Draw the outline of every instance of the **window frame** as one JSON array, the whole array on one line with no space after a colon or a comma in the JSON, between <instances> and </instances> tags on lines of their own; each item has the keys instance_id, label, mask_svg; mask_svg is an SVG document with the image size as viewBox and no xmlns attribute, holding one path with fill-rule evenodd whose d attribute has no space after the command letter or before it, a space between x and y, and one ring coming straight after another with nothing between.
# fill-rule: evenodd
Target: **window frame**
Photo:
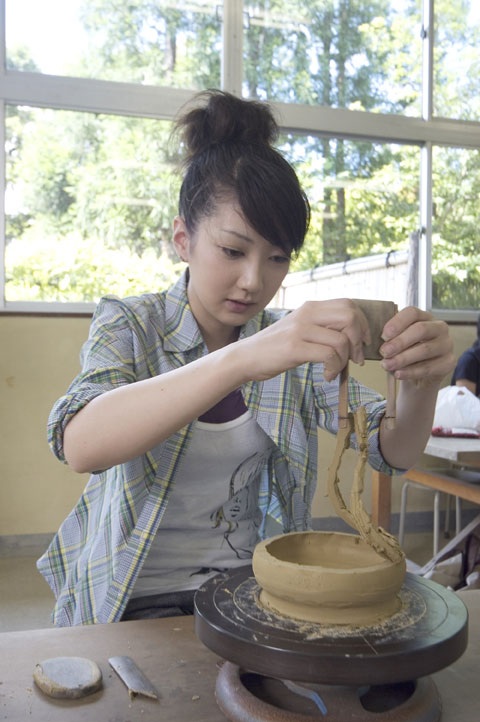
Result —
<instances>
[{"instance_id":1,"label":"window frame","mask_svg":"<svg viewBox=\"0 0 480 722\"><path fill-rule=\"evenodd\" d=\"M419 229L421 233L418 303L421 308L431 310L432 293L431 255L432 245L432 152L434 145L480 149L480 122L438 118L433 116L433 51L434 43L433 20L434 0L424 0L422 28L423 56L422 117L413 117L297 104L271 103L283 131L318 134L355 140L361 139L376 142L406 143L418 146L421 150ZM50 75L6 69L5 0L0 0L0 50L2 57L0 68L0 244L0 312L15 312L67 314L88 313L96 304L62 302L5 302L5 262L4 258L5 236L5 106L9 104L170 120L174 119L184 104L194 96L196 91L175 88ZM242 65L243 0L224 0L223 7L221 78L222 89L240 95L243 77ZM434 310L435 315L449 321L471 321L476 319L479 310L442 310Z\"/></svg>"}]
</instances>

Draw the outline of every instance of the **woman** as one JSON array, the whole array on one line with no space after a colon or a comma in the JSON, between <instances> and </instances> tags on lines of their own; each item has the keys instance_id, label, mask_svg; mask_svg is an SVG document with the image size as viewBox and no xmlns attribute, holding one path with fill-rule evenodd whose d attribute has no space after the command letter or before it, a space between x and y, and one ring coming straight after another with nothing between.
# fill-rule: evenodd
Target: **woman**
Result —
<instances>
[{"instance_id":1,"label":"woman","mask_svg":"<svg viewBox=\"0 0 480 722\"><path fill-rule=\"evenodd\" d=\"M248 563L257 540L275 533L308 528L316 478L318 425L336 434L338 426L338 374L348 361L363 364L363 344L370 342L367 321L357 306L347 299L308 303L290 313L265 309L287 274L292 256L301 248L309 223L309 205L292 168L273 146L278 127L268 106L215 91L203 93L177 123L186 158L178 215L173 224L173 243L188 269L170 290L122 300L112 297L100 300L82 356L82 371L51 411L48 436L54 453L76 471L92 473L84 493L38 564L57 597L54 620L58 626L191 612L194 590L214 573ZM420 310L407 307L385 324L382 365L399 379L396 428L389 430L383 422L385 402L378 394L349 379L349 408L367 407L371 466L387 471L411 466L422 451L429 435L439 383L453 366L452 346L446 325Z\"/></svg>"}]
</instances>

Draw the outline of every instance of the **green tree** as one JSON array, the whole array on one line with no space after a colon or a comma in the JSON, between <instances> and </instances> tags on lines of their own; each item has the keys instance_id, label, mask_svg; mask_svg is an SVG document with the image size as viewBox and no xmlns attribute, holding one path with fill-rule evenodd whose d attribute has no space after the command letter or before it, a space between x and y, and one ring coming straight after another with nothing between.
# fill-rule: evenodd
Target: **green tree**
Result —
<instances>
[{"instance_id":1,"label":"green tree","mask_svg":"<svg viewBox=\"0 0 480 722\"><path fill-rule=\"evenodd\" d=\"M434 174L433 181L434 195L433 284L432 293L434 306L438 308L480 308L480 237L478 205L480 194L480 151L476 150L435 148L434 157Z\"/></svg>"},{"instance_id":2,"label":"green tree","mask_svg":"<svg viewBox=\"0 0 480 722\"><path fill-rule=\"evenodd\" d=\"M84 0L81 16L91 42L92 50L84 60L92 77L97 77L158 85L200 89L220 86L220 53L221 31L220 18L212 6L206 5L200 1L187 2L180 0L174 4L160 0L130 0L127 4L121 0Z\"/></svg>"},{"instance_id":3,"label":"green tree","mask_svg":"<svg viewBox=\"0 0 480 722\"><path fill-rule=\"evenodd\" d=\"M385 112L403 112L419 100L419 82L413 88L411 78L419 78L420 56L416 60L417 68L412 67L412 34L408 16L398 13L389 0L317 0L292 4L289 0L263 0L255 4L246 38L246 87L250 97L359 110L381 110ZM320 264L331 263L360 255L379 246L378 230L370 229L368 219L378 226L378 213L363 217L359 232L356 223L355 198L347 193L352 179L366 180L398 162L388 147L381 144L347 142L341 138L324 137L315 141L296 139L295 144L304 143L320 168L324 181L321 189L317 183L312 202L323 209L321 219L316 218L308 242L309 249L301 257ZM393 74L397 89L409 78L404 90L392 98L388 90ZM382 239L389 247L397 239ZM410 12L418 12L414 3ZM290 148L293 157L299 152ZM398 232L403 231L399 222Z\"/></svg>"}]
</instances>

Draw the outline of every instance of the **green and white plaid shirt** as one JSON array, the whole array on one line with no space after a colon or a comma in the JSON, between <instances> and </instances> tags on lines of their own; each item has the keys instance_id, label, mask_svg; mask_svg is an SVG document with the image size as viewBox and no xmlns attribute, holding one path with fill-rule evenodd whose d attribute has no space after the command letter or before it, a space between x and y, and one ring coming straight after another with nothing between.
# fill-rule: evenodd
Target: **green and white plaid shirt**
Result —
<instances>
[{"instance_id":1,"label":"green and white plaid shirt","mask_svg":"<svg viewBox=\"0 0 480 722\"><path fill-rule=\"evenodd\" d=\"M53 590L57 600L53 616L54 623L60 626L118 621L122 615L139 572L161 523L175 479L178 464L188 446L191 430L189 424L148 452L128 462L93 474L76 506L63 523L46 552L38 562L38 568ZM93 398L114 388L158 375L189 363L208 352L188 303L185 275L167 292L123 299L108 296L100 301L93 317L89 337L82 350L82 370L51 410L48 427L49 442L55 455L64 462L63 433L67 422ZM338 383L324 381L322 365L305 364L267 381L246 383L242 390L245 402L260 425L275 444L275 450L262 473L259 503L263 515L262 536L308 528L317 475L317 425L336 434L337 420ZM366 406L369 426L370 464L377 469L390 472L378 449L378 426L386 404L378 394L351 379L349 385L349 407ZM287 312L267 309L252 319L242 328L240 338L250 336L273 323Z\"/></svg>"}]
</instances>

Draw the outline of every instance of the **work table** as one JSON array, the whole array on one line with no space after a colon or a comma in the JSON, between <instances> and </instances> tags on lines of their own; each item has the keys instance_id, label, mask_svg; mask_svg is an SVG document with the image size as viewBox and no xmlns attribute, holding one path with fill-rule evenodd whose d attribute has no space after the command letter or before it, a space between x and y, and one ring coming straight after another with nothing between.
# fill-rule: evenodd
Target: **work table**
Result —
<instances>
[{"instance_id":1,"label":"work table","mask_svg":"<svg viewBox=\"0 0 480 722\"><path fill-rule=\"evenodd\" d=\"M193 617L178 617L156 620L134 621L103 625L11 632L0 634L0 718L15 722L70 722L99 720L105 722L225 722L225 717L216 704L214 696L215 682L221 660L195 637ZM469 610L469 646L463 656L452 665L432 676L440 692L443 704L442 722L478 722L480 695L478 687L478 662L480 658L480 590L460 593ZM103 689L83 700L56 700L46 697L34 684L32 675L36 663L55 656L78 656L93 659L103 672ZM108 663L108 658L117 655L129 655L159 691L159 701L140 696L130 700L127 689Z\"/></svg>"}]
</instances>

